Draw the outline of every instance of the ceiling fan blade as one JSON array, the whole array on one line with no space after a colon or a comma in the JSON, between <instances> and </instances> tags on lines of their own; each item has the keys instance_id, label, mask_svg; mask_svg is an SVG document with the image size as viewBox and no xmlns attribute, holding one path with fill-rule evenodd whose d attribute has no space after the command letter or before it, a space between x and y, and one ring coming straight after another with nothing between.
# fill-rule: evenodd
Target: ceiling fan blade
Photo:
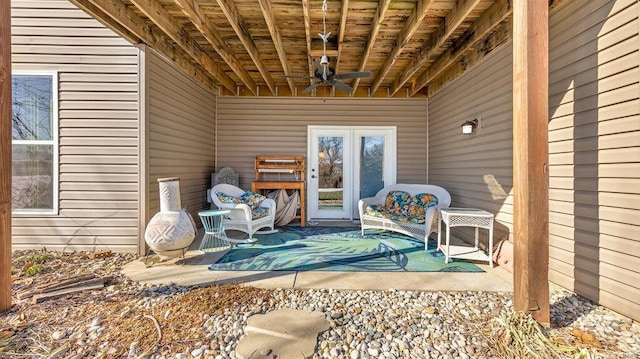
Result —
<instances>
[{"instance_id":1,"label":"ceiling fan blade","mask_svg":"<svg viewBox=\"0 0 640 359\"><path fill-rule=\"evenodd\" d=\"M339 74L337 74L333 77L336 79L345 79L364 78L371 77L372 73L369 71L364 71L362 72L354 72Z\"/></svg>"},{"instance_id":2,"label":"ceiling fan blade","mask_svg":"<svg viewBox=\"0 0 640 359\"><path fill-rule=\"evenodd\" d=\"M305 94L310 92L318 87L323 84L320 82L316 83L314 83L309 86L302 91L302 94Z\"/></svg>"},{"instance_id":3,"label":"ceiling fan blade","mask_svg":"<svg viewBox=\"0 0 640 359\"><path fill-rule=\"evenodd\" d=\"M338 81L333 80L329 83L335 87L347 93L351 94L353 91L354 90L350 87Z\"/></svg>"}]
</instances>

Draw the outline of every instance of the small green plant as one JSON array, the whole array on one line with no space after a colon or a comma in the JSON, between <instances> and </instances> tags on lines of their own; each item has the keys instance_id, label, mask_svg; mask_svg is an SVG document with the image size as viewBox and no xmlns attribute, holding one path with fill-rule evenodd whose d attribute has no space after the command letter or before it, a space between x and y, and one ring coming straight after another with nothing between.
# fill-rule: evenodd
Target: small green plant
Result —
<instances>
[{"instance_id":1,"label":"small green plant","mask_svg":"<svg viewBox=\"0 0 640 359\"><path fill-rule=\"evenodd\" d=\"M19 260L17 264L22 266L20 272L25 275L30 276L34 275L43 271L43 264L49 257L46 248L43 248L39 251L35 251L24 257Z\"/></svg>"},{"instance_id":2,"label":"small green plant","mask_svg":"<svg viewBox=\"0 0 640 359\"><path fill-rule=\"evenodd\" d=\"M42 271L43 269L42 265L37 263L27 263L23 269L23 273L28 276L31 276L36 274Z\"/></svg>"},{"instance_id":3,"label":"small green plant","mask_svg":"<svg viewBox=\"0 0 640 359\"><path fill-rule=\"evenodd\" d=\"M35 252L27 256L27 263L29 263L40 264L44 262L49 258L46 248L42 248L39 252Z\"/></svg>"}]
</instances>

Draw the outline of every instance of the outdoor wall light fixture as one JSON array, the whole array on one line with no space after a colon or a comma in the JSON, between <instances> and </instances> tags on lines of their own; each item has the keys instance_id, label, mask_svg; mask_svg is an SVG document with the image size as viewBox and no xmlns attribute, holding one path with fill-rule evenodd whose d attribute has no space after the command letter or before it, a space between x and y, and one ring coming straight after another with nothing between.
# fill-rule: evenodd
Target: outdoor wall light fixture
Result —
<instances>
[{"instance_id":1,"label":"outdoor wall light fixture","mask_svg":"<svg viewBox=\"0 0 640 359\"><path fill-rule=\"evenodd\" d=\"M467 121L462 124L462 133L465 135L470 134L474 131L472 130L478 127L478 120L476 119L468 121Z\"/></svg>"}]
</instances>

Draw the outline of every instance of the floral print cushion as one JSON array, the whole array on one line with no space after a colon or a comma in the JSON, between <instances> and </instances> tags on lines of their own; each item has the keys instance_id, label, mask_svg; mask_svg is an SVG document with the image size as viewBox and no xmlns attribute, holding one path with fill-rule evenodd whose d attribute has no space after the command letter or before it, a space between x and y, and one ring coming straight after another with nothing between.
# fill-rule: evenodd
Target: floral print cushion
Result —
<instances>
[{"instance_id":1,"label":"floral print cushion","mask_svg":"<svg viewBox=\"0 0 640 359\"><path fill-rule=\"evenodd\" d=\"M241 200L235 197L234 197L222 192L216 192L216 195L221 202L224 203L230 203L237 204L242 203Z\"/></svg>"},{"instance_id":2,"label":"floral print cushion","mask_svg":"<svg viewBox=\"0 0 640 359\"><path fill-rule=\"evenodd\" d=\"M249 191L241 195L240 199L241 203L244 203L248 205L252 210L256 210L260 205L266 198L266 197L260 194L254 193L250 191Z\"/></svg>"},{"instance_id":3,"label":"floral print cushion","mask_svg":"<svg viewBox=\"0 0 640 359\"><path fill-rule=\"evenodd\" d=\"M408 210L410 195L408 192L402 191L390 191L386 197L385 204L386 210L395 215L402 216L408 216Z\"/></svg>"},{"instance_id":4,"label":"floral print cushion","mask_svg":"<svg viewBox=\"0 0 640 359\"><path fill-rule=\"evenodd\" d=\"M422 218L422 222L423 224L427 207L434 206L438 204L438 200L436 196L426 193L421 193L412 197L409 204L408 209L408 213L409 217L414 218Z\"/></svg>"},{"instance_id":5,"label":"floral print cushion","mask_svg":"<svg viewBox=\"0 0 640 359\"><path fill-rule=\"evenodd\" d=\"M402 215L398 215L388 211L385 205L368 205L365 210L368 215L376 217L383 218L394 221L399 222L419 224L425 224L425 217L415 217Z\"/></svg>"},{"instance_id":6,"label":"floral print cushion","mask_svg":"<svg viewBox=\"0 0 640 359\"><path fill-rule=\"evenodd\" d=\"M385 210L385 206L380 204L376 205L370 205L365 208L366 214L373 216L384 218L389 218L388 216L386 217L384 215L388 213Z\"/></svg>"},{"instance_id":7,"label":"floral print cushion","mask_svg":"<svg viewBox=\"0 0 640 359\"><path fill-rule=\"evenodd\" d=\"M426 207L438 205L438 200L435 195L427 193L421 193L412 197L408 192L402 191L391 191L386 195L385 204L371 205L366 207L365 212L371 216L388 219L393 221L417 224L425 224Z\"/></svg>"},{"instance_id":8,"label":"floral print cushion","mask_svg":"<svg viewBox=\"0 0 640 359\"><path fill-rule=\"evenodd\" d=\"M269 213L269 208L263 207L258 207L252 210L252 220L254 220L267 216Z\"/></svg>"}]
</instances>

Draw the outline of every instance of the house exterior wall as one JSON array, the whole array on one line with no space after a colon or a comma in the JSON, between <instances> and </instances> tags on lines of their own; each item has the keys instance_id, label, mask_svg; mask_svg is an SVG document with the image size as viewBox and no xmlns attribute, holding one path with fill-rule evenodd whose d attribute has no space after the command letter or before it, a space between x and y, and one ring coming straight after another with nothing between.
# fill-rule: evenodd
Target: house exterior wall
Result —
<instances>
[{"instance_id":1,"label":"house exterior wall","mask_svg":"<svg viewBox=\"0 0 640 359\"><path fill-rule=\"evenodd\" d=\"M513 231L512 102L512 47L510 42L495 50L459 78L450 83L429 99L429 183L439 185L447 189L451 194L453 207L471 207L482 208L495 214L494 232L495 242ZM469 135L462 135L461 123L474 119L479 119L479 126ZM465 239L472 240L474 231L466 227L454 228L453 234ZM487 243L487 231L480 231L481 243Z\"/></svg>"},{"instance_id":2,"label":"house exterior wall","mask_svg":"<svg viewBox=\"0 0 640 359\"><path fill-rule=\"evenodd\" d=\"M639 23L640 7L636 0L617 0L613 1L569 1L558 7L550 16L549 151L549 180L550 280L586 296L635 319L640 319L640 196L640 148Z\"/></svg>"},{"instance_id":3,"label":"house exterior wall","mask_svg":"<svg viewBox=\"0 0 640 359\"><path fill-rule=\"evenodd\" d=\"M121 252L137 252L138 236L138 161L138 50L94 19L65 0L36 1L12 0L12 65L14 71L58 71L59 85L59 212L53 215L14 215L12 219L12 243L14 249L40 248L45 247L54 250L94 250L99 247Z\"/></svg>"},{"instance_id":4,"label":"house exterior wall","mask_svg":"<svg viewBox=\"0 0 640 359\"><path fill-rule=\"evenodd\" d=\"M148 48L142 48L144 59L141 63L143 69L146 96L142 99L144 114L142 137L146 139L146 151L142 165L145 173L147 188L143 191L147 195L142 200L148 210L145 216L147 220L141 226L142 230L150 218L160 210L158 178L180 177L181 206L190 212L200 227L197 211L208 208L205 192L210 185L210 173L214 172L215 150L215 135L216 97L214 93L197 82L158 53Z\"/></svg>"},{"instance_id":5,"label":"house exterior wall","mask_svg":"<svg viewBox=\"0 0 640 359\"><path fill-rule=\"evenodd\" d=\"M640 158L639 13L638 2L633 0L567 1L550 12L549 151L549 232L549 280L632 318L640 319ZM452 193L452 205L482 207L496 214L496 225L502 228L496 239L512 229L511 153L512 43L507 43L429 99L429 183L442 185ZM460 124L477 116L482 116L481 127L471 136L460 136ZM472 232L458 231L458 235L470 241Z\"/></svg>"},{"instance_id":6,"label":"house exterior wall","mask_svg":"<svg viewBox=\"0 0 640 359\"><path fill-rule=\"evenodd\" d=\"M245 189L251 189L251 182L255 180L254 159L256 155L302 155L306 157L307 151L307 125L364 126L397 126L397 183L426 183L426 125L427 103L425 99L322 98L236 97L218 97L217 118L218 168L229 166L239 173L240 186Z\"/></svg>"}]
</instances>

